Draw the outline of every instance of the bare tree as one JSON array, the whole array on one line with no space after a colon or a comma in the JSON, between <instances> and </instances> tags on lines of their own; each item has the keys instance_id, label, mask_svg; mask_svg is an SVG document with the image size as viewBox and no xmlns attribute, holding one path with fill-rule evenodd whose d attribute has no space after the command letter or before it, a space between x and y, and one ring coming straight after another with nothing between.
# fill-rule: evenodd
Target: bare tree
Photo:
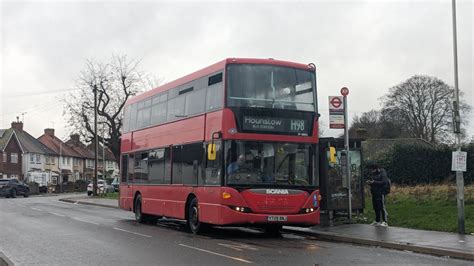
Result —
<instances>
[{"instance_id":1,"label":"bare tree","mask_svg":"<svg viewBox=\"0 0 474 266\"><path fill-rule=\"evenodd\" d=\"M416 75L400 84L389 89L389 93L384 96L382 113L393 121L403 124L410 136L424 139L433 143L438 142L447 141L452 131L452 105L453 89L441 80L435 77ZM465 103L461 103L461 112L468 113L470 109Z\"/></svg>"},{"instance_id":2,"label":"bare tree","mask_svg":"<svg viewBox=\"0 0 474 266\"><path fill-rule=\"evenodd\" d=\"M385 112L374 109L363 113L359 116L355 116L349 129L349 133L351 137L370 139L388 139L404 137L406 136L406 131L403 126L396 118L386 114Z\"/></svg>"},{"instance_id":3,"label":"bare tree","mask_svg":"<svg viewBox=\"0 0 474 266\"><path fill-rule=\"evenodd\" d=\"M91 60L87 60L84 70L81 71L77 82L78 92L69 94L65 101L65 108L64 112L69 116L68 124L72 132L80 134L87 142L94 140L94 90L97 89L98 121L104 125L105 131L97 136L100 143L109 148L118 160L120 152L120 141L123 115L122 111L127 100L132 96L138 93L154 86L157 82L153 81L148 74L138 71L139 60L128 60L124 55L112 57L109 63L101 63ZM100 125L98 131L99 133L103 125Z\"/></svg>"}]
</instances>

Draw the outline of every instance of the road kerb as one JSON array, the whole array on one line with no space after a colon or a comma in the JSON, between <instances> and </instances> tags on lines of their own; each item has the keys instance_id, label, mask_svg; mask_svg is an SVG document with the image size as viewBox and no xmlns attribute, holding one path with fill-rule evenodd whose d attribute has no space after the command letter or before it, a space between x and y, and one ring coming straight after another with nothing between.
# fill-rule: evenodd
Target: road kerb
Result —
<instances>
[{"instance_id":1,"label":"road kerb","mask_svg":"<svg viewBox=\"0 0 474 266\"><path fill-rule=\"evenodd\" d=\"M0 253L0 266L5 266L3 265L9 266L13 266L14 264L13 262L8 259L8 257L6 257L1 251Z\"/></svg>"},{"instance_id":2,"label":"road kerb","mask_svg":"<svg viewBox=\"0 0 474 266\"><path fill-rule=\"evenodd\" d=\"M410 251L418 253L440 256L449 256L447 257L462 259L474 261L474 253L460 251L458 250L446 249L435 247L419 245L415 243L401 242L392 242L380 240L367 239L350 237L326 232L319 232L304 230L291 229L284 227L284 231L300 234L311 235L318 238L318 239L330 241L365 245L372 246L376 246L398 250L406 251Z\"/></svg>"},{"instance_id":3,"label":"road kerb","mask_svg":"<svg viewBox=\"0 0 474 266\"><path fill-rule=\"evenodd\" d=\"M75 199L65 198L63 199L59 199L59 201L71 203L76 204L88 205L104 207L118 209L120 208L118 206L114 206L103 204L91 202L88 202Z\"/></svg>"}]
</instances>

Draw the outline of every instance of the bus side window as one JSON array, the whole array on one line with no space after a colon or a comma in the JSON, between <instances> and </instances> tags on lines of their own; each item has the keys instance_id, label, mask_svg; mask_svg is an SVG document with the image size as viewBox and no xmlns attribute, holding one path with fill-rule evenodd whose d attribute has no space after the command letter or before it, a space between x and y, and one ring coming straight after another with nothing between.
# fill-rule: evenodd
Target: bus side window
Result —
<instances>
[{"instance_id":1,"label":"bus side window","mask_svg":"<svg viewBox=\"0 0 474 266\"><path fill-rule=\"evenodd\" d=\"M202 143L196 143L173 147L173 183L195 185L197 185L201 170L202 161L203 153L204 153Z\"/></svg>"},{"instance_id":2,"label":"bus side window","mask_svg":"<svg viewBox=\"0 0 474 266\"><path fill-rule=\"evenodd\" d=\"M143 152L135 153L134 175L134 182L138 182L142 183L144 182L148 182L148 151Z\"/></svg>"},{"instance_id":3,"label":"bus side window","mask_svg":"<svg viewBox=\"0 0 474 266\"><path fill-rule=\"evenodd\" d=\"M122 155L121 166L122 166L121 173L121 183L125 183L127 182L128 170L128 155Z\"/></svg>"},{"instance_id":4,"label":"bus side window","mask_svg":"<svg viewBox=\"0 0 474 266\"><path fill-rule=\"evenodd\" d=\"M216 160L208 160L207 155L207 144L205 145L206 147L204 152L205 158L204 170L200 179L199 180L199 184L202 185L220 185L221 183L221 179L222 157L222 153L221 142L219 141L215 141L216 147Z\"/></svg>"},{"instance_id":5,"label":"bus side window","mask_svg":"<svg viewBox=\"0 0 474 266\"><path fill-rule=\"evenodd\" d=\"M128 159L128 167L127 165L128 172L127 179L127 183L132 183L134 182L133 177L133 172L135 163L134 160L134 156L133 154L129 154Z\"/></svg>"}]
</instances>

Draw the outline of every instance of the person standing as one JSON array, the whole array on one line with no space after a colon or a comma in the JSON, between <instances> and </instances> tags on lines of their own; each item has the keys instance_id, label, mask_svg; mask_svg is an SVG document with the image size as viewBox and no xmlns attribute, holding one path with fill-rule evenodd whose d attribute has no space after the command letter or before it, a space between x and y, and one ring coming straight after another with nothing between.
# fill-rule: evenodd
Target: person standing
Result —
<instances>
[{"instance_id":1,"label":"person standing","mask_svg":"<svg viewBox=\"0 0 474 266\"><path fill-rule=\"evenodd\" d=\"M388 214L385 207L385 197L387 193L387 188L389 187L390 183L386 173L385 169L379 167L379 165L374 164L369 166L373 178L366 181L370 185L371 189L373 209L374 209L376 218L375 220L371 225L387 227L388 226L387 219Z\"/></svg>"}]
</instances>

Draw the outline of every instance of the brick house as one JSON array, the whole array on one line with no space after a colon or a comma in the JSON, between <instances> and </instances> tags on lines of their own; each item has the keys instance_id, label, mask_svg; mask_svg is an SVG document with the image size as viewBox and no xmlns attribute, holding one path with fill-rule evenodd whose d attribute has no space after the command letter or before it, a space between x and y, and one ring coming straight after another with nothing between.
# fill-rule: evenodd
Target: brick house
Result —
<instances>
[{"instance_id":1,"label":"brick house","mask_svg":"<svg viewBox=\"0 0 474 266\"><path fill-rule=\"evenodd\" d=\"M15 179L24 180L24 176L22 173L22 162L23 152L16 134L14 130L10 128L11 129L0 129L0 179L5 179L10 178Z\"/></svg>"},{"instance_id":2,"label":"brick house","mask_svg":"<svg viewBox=\"0 0 474 266\"><path fill-rule=\"evenodd\" d=\"M25 181L30 182L35 182L42 186L46 186L50 184L56 184L59 176L56 165L58 161L58 155L27 132L23 130L23 122L18 121L16 122L12 122L12 129L16 135L23 153L22 154L22 173ZM49 161L49 166L45 163Z\"/></svg>"},{"instance_id":3,"label":"brick house","mask_svg":"<svg viewBox=\"0 0 474 266\"><path fill-rule=\"evenodd\" d=\"M77 134L73 134L69 137L71 138L65 142L75 153L79 154L82 159L82 169L83 177L81 178L88 180L92 180L94 173L94 152L91 150L87 148L87 146L80 141L80 136Z\"/></svg>"},{"instance_id":4,"label":"brick house","mask_svg":"<svg viewBox=\"0 0 474 266\"><path fill-rule=\"evenodd\" d=\"M49 128L44 130L44 134L39 137L38 140L54 152L59 155L58 160L58 170L61 174L61 182L75 182L76 180L83 179L83 160L82 156L65 143L55 136L54 129Z\"/></svg>"}]
</instances>

